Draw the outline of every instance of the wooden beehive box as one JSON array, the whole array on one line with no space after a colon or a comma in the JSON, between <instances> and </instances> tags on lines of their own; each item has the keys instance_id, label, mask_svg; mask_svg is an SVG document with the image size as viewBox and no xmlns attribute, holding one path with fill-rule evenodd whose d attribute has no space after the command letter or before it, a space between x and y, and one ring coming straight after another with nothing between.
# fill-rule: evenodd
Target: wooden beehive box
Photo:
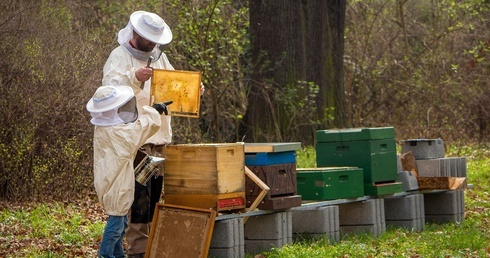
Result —
<instances>
[{"instance_id":1,"label":"wooden beehive box","mask_svg":"<svg viewBox=\"0 0 490 258\"><path fill-rule=\"evenodd\" d=\"M165 150L164 175L164 181L165 203L201 208L210 208L219 211L245 208L245 200L244 143L211 143L209 144L180 144L167 146Z\"/></svg>"},{"instance_id":2,"label":"wooden beehive box","mask_svg":"<svg viewBox=\"0 0 490 258\"><path fill-rule=\"evenodd\" d=\"M268 210L272 210L289 208L301 205L301 196L296 194L296 156L295 151L301 148L301 142L295 142L291 143L245 143L245 165L262 181L267 185L270 189L265 197L258 206L259 209ZM246 191L247 207L251 206L259 195L261 190L252 180L247 178L246 181Z\"/></svg>"}]
</instances>

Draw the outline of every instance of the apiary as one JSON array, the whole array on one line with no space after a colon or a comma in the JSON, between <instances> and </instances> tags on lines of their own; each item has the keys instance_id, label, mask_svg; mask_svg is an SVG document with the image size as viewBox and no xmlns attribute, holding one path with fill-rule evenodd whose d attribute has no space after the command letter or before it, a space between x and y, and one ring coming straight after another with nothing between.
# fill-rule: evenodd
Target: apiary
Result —
<instances>
[{"instance_id":1,"label":"apiary","mask_svg":"<svg viewBox=\"0 0 490 258\"><path fill-rule=\"evenodd\" d=\"M296 182L296 155L295 151L301 148L301 143L256 143L248 144L245 144L245 165L261 180L270 188L268 193L258 206L259 209L268 210L273 210L282 209L299 206L301 205L301 196L297 195ZM258 196L261 190L251 179L246 178L246 192L247 208L251 205Z\"/></svg>"},{"instance_id":2,"label":"apiary","mask_svg":"<svg viewBox=\"0 0 490 258\"><path fill-rule=\"evenodd\" d=\"M164 175L164 181L165 203L170 204L200 208L211 209L218 211L224 211L244 209L246 203L245 198L244 147L244 143L211 143L209 144L180 144L167 146L165 150Z\"/></svg>"},{"instance_id":3,"label":"apiary","mask_svg":"<svg viewBox=\"0 0 490 258\"><path fill-rule=\"evenodd\" d=\"M396 143L393 127L381 127L377 128L356 128L344 129L320 130L316 132L316 157L317 167L337 167L341 166L358 167L363 169L363 175L365 186L365 194L370 195L386 194L402 191L401 183L397 182L397 170ZM383 192L381 188L389 190Z\"/></svg>"},{"instance_id":4,"label":"apiary","mask_svg":"<svg viewBox=\"0 0 490 258\"><path fill-rule=\"evenodd\" d=\"M325 167L321 168L297 168L297 192L301 195L303 200L330 200L351 198L355 198L364 196L363 168L355 167Z\"/></svg>"}]
</instances>

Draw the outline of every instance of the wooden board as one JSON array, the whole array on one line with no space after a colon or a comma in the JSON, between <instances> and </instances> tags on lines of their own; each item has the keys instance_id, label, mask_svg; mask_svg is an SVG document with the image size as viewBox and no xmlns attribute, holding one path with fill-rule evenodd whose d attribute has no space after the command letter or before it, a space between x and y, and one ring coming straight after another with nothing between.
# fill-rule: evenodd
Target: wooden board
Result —
<instances>
[{"instance_id":1,"label":"wooden board","mask_svg":"<svg viewBox=\"0 0 490 258\"><path fill-rule=\"evenodd\" d=\"M274 152L293 151L300 150L301 148L301 142L290 142L288 143L245 143L245 153L269 152Z\"/></svg>"},{"instance_id":2,"label":"wooden board","mask_svg":"<svg viewBox=\"0 0 490 258\"><path fill-rule=\"evenodd\" d=\"M246 200L245 192L234 192L236 193L214 194L171 194L165 193L164 198L166 204L179 205L183 206L199 208L204 209L212 209L216 211L227 211L244 209Z\"/></svg>"},{"instance_id":3,"label":"wooden board","mask_svg":"<svg viewBox=\"0 0 490 258\"><path fill-rule=\"evenodd\" d=\"M199 116L200 102L201 72L173 70L153 69L153 73L150 94L152 100L150 104L170 101L174 102L168 106L169 115L198 118Z\"/></svg>"},{"instance_id":4,"label":"wooden board","mask_svg":"<svg viewBox=\"0 0 490 258\"><path fill-rule=\"evenodd\" d=\"M216 212L212 210L199 209L173 205L163 204L158 204L155 211L147 246L145 254L145 258L176 257L207 257L215 222Z\"/></svg>"},{"instance_id":5,"label":"wooden board","mask_svg":"<svg viewBox=\"0 0 490 258\"><path fill-rule=\"evenodd\" d=\"M443 189L441 190L447 189L452 190L465 189L467 185L465 177L417 177L419 188L420 190L439 189Z\"/></svg>"},{"instance_id":6,"label":"wooden board","mask_svg":"<svg viewBox=\"0 0 490 258\"><path fill-rule=\"evenodd\" d=\"M400 156L400 160L402 165L402 169L405 171L408 171L413 173L415 177L418 177L418 170L415 158L412 151L407 151L409 152L404 153L401 155Z\"/></svg>"}]
</instances>

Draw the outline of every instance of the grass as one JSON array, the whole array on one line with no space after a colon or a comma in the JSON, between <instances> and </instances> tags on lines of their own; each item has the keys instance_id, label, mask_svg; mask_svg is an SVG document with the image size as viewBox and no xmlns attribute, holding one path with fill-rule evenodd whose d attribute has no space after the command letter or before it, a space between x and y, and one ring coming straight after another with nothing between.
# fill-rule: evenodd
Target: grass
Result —
<instances>
[{"instance_id":1,"label":"grass","mask_svg":"<svg viewBox=\"0 0 490 258\"><path fill-rule=\"evenodd\" d=\"M96 257L98 246L98 241L105 225L105 221L103 213L94 200L80 200L80 202L75 204L57 203L38 203L18 204L2 203L2 208L0 212L0 257Z\"/></svg>"},{"instance_id":2,"label":"grass","mask_svg":"<svg viewBox=\"0 0 490 258\"><path fill-rule=\"evenodd\" d=\"M449 223L440 225L436 224L427 224L422 232L412 232L399 228L387 228L385 233L377 237L366 234L351 235L345 237L338 243L330 243L325 240L315 241L306 239L300 242L264 253L266 257L282 258L297 257L490 257L490 163L490 147L482 146L477 148L449 146L446 151L446 157L466 157L468 164L467 179L472 188L465 191L465 219L461 224ZM313 148L308 148L298 152L297 167L314 167L315 152Z\"/></svg>"},{"instance_id":3,"label":"grass","mask_svg":"<svg viewBox=\"0 0 490 258\"><path fill-rule=\"evenodd\" d=\"M377 237L366 234L344 236L339 243L329 243L327 239L312 240L307 237L299 242L263 253L261 256L283 258L296 257L423 257L490 257L490 148L485 146L474 148L449 146L445 154L449 157L466 157L468 161L468 182L474 186L465 191L465 218L462 223L434 224L427 224L423 232L411 232L404 229L387 227L386 232ZM95 257L100 239L105 223L105 215L94 197L87 197L86 199L69 202L49 203L32 203L14 204L6 202L0 204L0 257ZM298 151L297 167L315 167L315 152L313 147ZM255 255L247 254L247 258Z\"/></svg>"}]
</instances>

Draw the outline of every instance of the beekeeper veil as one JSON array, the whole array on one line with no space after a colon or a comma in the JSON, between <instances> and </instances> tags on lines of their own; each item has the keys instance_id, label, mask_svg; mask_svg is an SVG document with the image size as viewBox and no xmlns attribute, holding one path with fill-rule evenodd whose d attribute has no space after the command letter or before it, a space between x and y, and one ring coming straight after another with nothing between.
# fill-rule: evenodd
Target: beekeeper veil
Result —
<instances>
[{"instance_id":1,"label":"beekeeper veil","mask_svg":"<svg viewBox=\"0 0 490 258\"><path fill-rule=\"evenodd\" d=\"M126 48L133 57L146 62L150 56L156 61L160 55L159 45L166 45L170 43L172 39L172 33L169 27L161 17L154 13L143 11L137 11L130 15L130 20L125 28L119 31L118 36L118 43L122 46ZM129 44L129 40L133 37L133 32L137 33L144 38L156 44L155 48L150 52L142 51L134 48Z\"/></svg>"},{"instance_id":2,"label":"beekeeper veil","mask_svg":"<svg viewBox=\"0 0 490 258\"><path fill-rule=\"evenodd\" d=\"M134 93L131 87L127 86L100 86L88 103L86 107L92 116L91 123L100 126L111 126L133 122L138 118L137 111L136 98L134 97Z\"/></svg>"}]
</instances>

